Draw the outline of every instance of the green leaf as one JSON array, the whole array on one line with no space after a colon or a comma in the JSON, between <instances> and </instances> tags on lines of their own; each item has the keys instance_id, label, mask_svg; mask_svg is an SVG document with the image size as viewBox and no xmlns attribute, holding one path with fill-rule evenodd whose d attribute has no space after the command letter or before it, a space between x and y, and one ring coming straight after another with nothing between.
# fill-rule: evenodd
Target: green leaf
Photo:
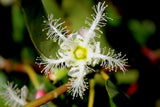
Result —
<instances>
[{"instance_id":1,"label":"green leaf","mask_svg":"<svg viewBox=\"0 0 160 107\"><path fill-rule=\"evenodd\" d=\"M58 44L54 42L52 41L54 40L48 40L47 41L45 32L42 32L42 30L44 27L43 23L42 23L44 19L42 16L47 16L44 14L46 14L43 6L41 2L42 1L37 0L31 1L33 0L22 0L22 2L21 3L17 1L17 5L18 3L24 15L25 22L31 39L36 49L42 54L47 57L54 57L56 56L55 53L56 52L58 48Z\"/></svg>"},{"instance_id":2,"label":"green leaf","mask_svg":"<svg viewBox=\"0 0 160 107\"><path fill-rule=\"evenodd\" d=\"M107 80L106 83L106 88L108 92L110 98L113 98L119 94L119 91L118 91L116 86L109 80Z\"/></svg>"},{"instance_id":3,"label":"green leaf","mask_svg":"<svg viewBox=\"0 0 160 107\"><path fill-rule=\"evenodd\" d=\"M62 18L64 13L63 12L60 8L56 2L56 0L41 0L43 5L46 12L46 13L50 15L51 14L53 14L55 18L60 18L61 17Z\"/></svg>"},{"instance_id":4,"label":"green leaf","mask_svg":"<svg viewBox=\"0 0 160 107\"><path fill-rule=\"evenodd\" d=\"M127 96L113 84L111 80L109 80L111 79L107 80L105 86L106 84L106 89L110 98L113 102L109 102L111 103L110 105L112 105L114 107L116 105L118 107L132 107L131 102ZM114 101L114 104L112 104L113 103Z\"/></svg>"},{"instance_id":5,"label":"green leaf","mask_svg":"<svg viewBox=\"0 0 160 107\"><path fill-rule=\"evenodd\" d=\"M110 107L117 107L113 100L109 97L109 99Z\"/></svg>"},{"instance_id":6,"label":"green leaf","mask_svg":"<svg viewBox=\"0 0 160 107\"><path fill-rule=\"evenodd\" d=\"M18 43L22 43L24 38L24 32L25 24L23 16L18 6L17 5L13 5L12 8L12 12L11 10L12 14L12 22L13 30L12 37L14 41L14 42Z\"/></svg>"}]
</instances>

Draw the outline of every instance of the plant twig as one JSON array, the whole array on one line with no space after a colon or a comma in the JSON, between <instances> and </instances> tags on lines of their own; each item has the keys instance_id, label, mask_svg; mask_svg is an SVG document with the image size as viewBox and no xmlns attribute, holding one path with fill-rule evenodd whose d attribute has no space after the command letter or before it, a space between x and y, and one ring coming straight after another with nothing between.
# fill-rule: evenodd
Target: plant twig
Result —
<instances>
[{"instance_id":1,"label":"plant twig","mask_svg":"<svg viewBox=\"0 0 160 107\"><path fill-rule=\"evenodd\" d=\"M103 80L108 80L109 78L108 73L107 75L104 71L100 71L101 76L105 79Z\"/></svg>"},{"instance_id":2,"label":"plant twig","mask_svg":"<svg viewBox=\"0 0 160 107\"><path fill-rule=\"evenodd\" d=\"M25 71L28 75L30 79L33 83L35 87L37 90L40 89L40 84L38 80L37 75L34 70L30 65L25 64L23 65L25 70Z\"/></svg>"},{"instance_id":3,"label":"plant twig","mask_svg":"<svg viewBox=\"0 0 160 107\"><path fill-rule=\"evenodd\" d=\"M95 90L94 89L95 82L94 79L90 79L89 81L90 87L89 94L89 98L88 107L93 107L94 101Z\"/></svg>"},{"instance_id":4,"label":"plant twig","mask_svg":"<svg viewBox=\"0 0 160 107\"><path fill-rule=\"evenodd\" d=\"M22 107L38 107L54 99L55 98L56 98L60 95L67 91L69 89L66 84L69 84L67 83L64 84L52 91L48 93L44 96L31 102L24 106Z\"/></svg>"}]
</instances>

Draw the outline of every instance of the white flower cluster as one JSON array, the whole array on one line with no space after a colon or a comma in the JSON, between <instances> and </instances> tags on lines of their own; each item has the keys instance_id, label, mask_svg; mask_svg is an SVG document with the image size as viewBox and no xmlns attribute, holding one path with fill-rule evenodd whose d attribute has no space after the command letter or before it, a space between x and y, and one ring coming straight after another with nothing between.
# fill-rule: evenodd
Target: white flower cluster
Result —
<instances>
[{"instance_id":1,"label":"white flower cluster","mask_svg":"<svg viewBox=\"0 0 160 107\"><path fill-rule=\"evenodd\" d=\"M27 105L27 101L26 101L28 93L28 88L25 86L22 87L20 91L17 87L17 85L12 84L14 83L9 83L8 81L8 83L2 86L3 90L1 90L0 94L3 98L5 100L5 104L10 106L13 107L21 107L25 105L26 103Z\"/></svg>"},{"instance_id":2,"label":"white flower cluster","mask_svg":"<svg viewBox=\"0 0 160 107\"><path fill-rule=\"evenodd\" d=\"M90 26L84 29L80 29L78 32L67 35L68 31L67 32L66 27L61 27L63 23L59 23L59 19L53 19L53 15L49 16L47 21L43 22L48 26L42 31L47 30L48 39L49 37L55 41L58 41L60 48L58 51L56 59L51 59L43 56L40 60L41 60L40 65L45 65L45 67L42 72L44 71L47 75L52 69L54 69L58 67L65 67L70 68L68 74L71 78L70 79L70 88L69 90L73 96L73 98L79 96L82 98L83 94L87 87L87 82L85 82L85 76L93 69L89 67L90 65L94 67L97 63L104 67L110 70L115 70L115 71L119 68L120 70L125 71L126 59L120 54L115 54L114 51L109 49L107 53L101 50L100 46L100 42L95 42L95 37L98 37L95 31L103 32L99 30L101 26L102 28L106 23L106 19L104 11L106 7L105 2L101 3L100 1L95 7L94 5L93 9L95 13L92 16L92 18L87 18L86 24Z\"/></svg>"}]
</instances>

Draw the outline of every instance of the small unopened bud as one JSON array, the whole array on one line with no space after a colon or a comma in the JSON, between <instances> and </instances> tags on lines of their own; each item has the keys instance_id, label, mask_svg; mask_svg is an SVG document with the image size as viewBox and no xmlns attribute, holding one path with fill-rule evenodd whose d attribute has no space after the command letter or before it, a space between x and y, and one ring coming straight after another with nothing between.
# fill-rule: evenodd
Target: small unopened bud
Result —
<instances>
[{"instance_id":1,"label":"small unopened bud","mask_svg":"<svg viewBox=\"0 0 160 107\"><path fill-rule=\"evenodd\" d=\"M36 98L37 99L45 95L47 93L43 90L37 90L36 95L35 99Z\"/></svg>"}]
</instances>

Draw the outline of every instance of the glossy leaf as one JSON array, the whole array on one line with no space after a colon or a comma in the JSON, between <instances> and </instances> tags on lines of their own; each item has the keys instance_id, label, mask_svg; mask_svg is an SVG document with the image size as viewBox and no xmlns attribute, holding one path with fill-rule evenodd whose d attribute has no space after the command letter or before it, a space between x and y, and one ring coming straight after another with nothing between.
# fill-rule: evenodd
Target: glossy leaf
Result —
<instances>
[{"instance_id":1,"label":"glossy leaf","mask_svg":"<svg viewBox=\"0 0 160 107\"><path fill-rule=\"evenodd\" d=\"M114 85L110 79L108 81L107 79L105 86L106 84L106 89L110 98L112 101L109 102L112 104L109 104L113 106L110 107L114 106L112 107L115 107L115 105L118 107L132 107L131 101L129 99L125 94ZM115 102L114 103L114 104L111 103Z\"/></svg>"},{"instance_id":2,"label":"glossy leaf","mask_svg":"<svg viewBox=\"0 0 160 107\"><path fill-rule=\"evenodd\" d=\"M63 11L59 8L61 7L56 3L56 0L41 0L44 8L46 12L46 13L50 15L51 14L53 14L55 18L60 18L61 17L62 19L63 15Z\"/></svg>"},{"instance_id":3,"label":"glossy leaf","mask_svg":"<svg viewBox=\"0 0 160 107\"><path fill-rule=\"evenodd\" d=\"M22 15L20 10L18 6L17 5L13 5L12 8L12 12L11 10L12 14L12 24L13 30L12 37L14 41L14 42L18 43L22 43L24 38L24 31L25 25L23 15Z\"/></svg>"},{"instance_id":4,"label":"glossy leaf","mask_svg":"<svg viewBox=\"0 0 160 107\"><path fill-rule=\"evenodd\" d=\"M36 0L33 1L29 0L23 0L20 5L21 8L24 15L25 20L28 31L31 39L34 45L38 51L42 54L47 57L55 57L55 52L57 51L58 45L57 43L53 42L53 40L48 40L47 41L46 36L45 32L42 32L43 27L44 29L43 20L44 20L43 16L46 16L47 12L46 14L43 6L41 2L42 1ZM21 3L19 2L17 1L17 3Z\"/></svg>"},{"instance_id":5,"label":"glossy leaf","mask_svg":"<svg viewBox=\"0 0 160 107\"><path fill-rule=\"evenodd\" d=\"M117 107L113 100L110 98L109 99L110 107Z\"/></svg>"}]
</instances>

